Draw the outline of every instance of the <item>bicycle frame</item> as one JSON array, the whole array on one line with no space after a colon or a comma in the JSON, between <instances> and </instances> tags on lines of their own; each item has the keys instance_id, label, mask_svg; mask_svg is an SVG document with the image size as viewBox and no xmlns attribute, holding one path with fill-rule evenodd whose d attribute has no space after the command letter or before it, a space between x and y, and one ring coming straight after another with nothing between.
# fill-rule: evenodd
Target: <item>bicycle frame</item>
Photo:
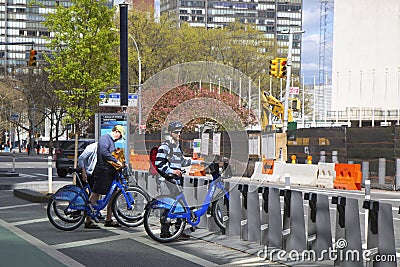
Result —
<instances>
[{"instance_id":1,"label":"bicycle frame","mask_svg":"<svg viewBox=\"0 0 400 267\"><path fill-rule=\"evenodd\" d=\"M216 189L221 189L225 197L229 198L229 194L226 190L221 179L217 178L211 181L209 189L201 207L195 210L191 210L182 191L175 199L171 206L172 208L168 211L167 217L172 219L177 218L184 218L192 226L197 226L200 222L200 217L206 213L213 199ZM177 211L178 200L181 200L185 206L186 212ZM196 220L192 221L193 214Z\"/></svg>"},{"instance_id":2,"label":"bicycle frame","mask_svg":"<svg viewBox=\"0 0 400 267\"><path fill-rule=\"evenodd\" d=\"M131 195L124 190L129 185L124 178L123 174L119 172L116 174L114 179L107 193L103 199L97 200L97 204L92 206L93 210L91 208L89 204L90 203L89 198L91 190L89 185L84 186L78 193L78 195L73 198L67 208L68 209L81 210L85 210L88 215L93 218L97 217L100 213L100 211L104 209L107 205L111 199L115 190L118 189L122 190L122 193L127 201L126 201L128 205L128 209L131 209L132 207L131 203L134 201ZM84 197L86 205L77 205L79 202L78 197ZM88 193L89 190L89 195Z\"/></svg>"}]
</instances>

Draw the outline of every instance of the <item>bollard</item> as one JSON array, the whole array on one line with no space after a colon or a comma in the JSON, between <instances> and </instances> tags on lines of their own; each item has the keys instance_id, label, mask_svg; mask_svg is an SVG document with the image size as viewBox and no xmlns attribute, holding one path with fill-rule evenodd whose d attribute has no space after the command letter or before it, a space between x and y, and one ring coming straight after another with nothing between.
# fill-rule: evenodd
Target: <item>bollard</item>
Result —
<instances>
[{"instance_id":1,"label":"bollard","mask_svg":"<svg viewBox=\"0 0 400 267\"><path fill-rule=\"evenodd\" d=\"M385 183L386 164L386 159L384 158L379 158L379 164L378 171L379 183L380 185L384 185Z\"/></svg>"},{"instance_id":2,"label":"bollard","mask_svg":"<svg viewBox=\"0 0 400 267\"><path fill-rule=\"evenodd\" d=\"M357 266L363 267L362 254L361 235L359 213L358 203L357 199L352 199L344 197L336 196L332 196L332 204L335 204L337 206L336 213L336 225L335 240L334 249L336 249L338 254L345 255L357 251L360 256L360 260L347 261L345 257L337 257L334 262L334 266Z\"/></svg>"},{"instance_id":3,"label":"bollard","mask_svg":"<svg viewBox=\"0 0 400 267\"><path fill-rule=\"evenodd\" d=\"M289 173L285 173L285 189L290 189L290 175Z\"/></svg>"},{"instance_id":4,"label":"bollard","mask_svg":"<svg viewBox=\"0 0 400 267\"><path fill-rule=\"evenodd\" d=\"M370 197L371 189L371 183L370 179L366 179L368 180L365 180L365 201L370 200L371 196ZM365 212L364 216L365 232L364 230L365 238L365 242L367 242L368 238L368 225L369 209L366 209Z\"/></svg>"},{"instance_id":5,"label":"bollard","mask_svg":"<svg viewBox=\"0 0 400 267\"><path fill-rule=\"evenodd\" d=\"M338 159L338 151L332 151L332 163L338 163L339 162Z\"/></svg>"},{"instance_id":6,"label":"bollard","mask_svg":"<svg viewBox=\"0 0 400 267\"><path fill-rule=\"evenodd\" d=\"M325 163L326 161L326 152L324 151L320 151L320 162L321 162Z\"/></svg>"},{"instance_id":7,"label":"bollard","mask_svg":"<svg viewBox=\"0 0 400 267\"><path fill-rule=\"evenodd\" d=\"M369 162L365 161L363 161L362 164L362 183L365 184L365 181L369 179Z\"/></svg>"},{"instance_id":8,"label":"bollard","mask_svg":"<svg viewBox=\"0 0 400 267\"><path fill-rule=\"evenodd\" d=\"M320 194L312 193L305 193L304 198L305 200L309 200L308 221L307 245L307 249L315 251L316 255L320 256L324 256L325 259L329 258L327 254L321 253L324 251L328 251L331 246L332 248L332 236L330 219L329 202L328 196Z\"/></svg>"},{"instance_id":9,"label":"bollard","mask_svg":"<svg viewBox=\"0 0 400 267\"><path fill-rule=\"evenodd\" d=\"M304 213L302 192L285 189L280 191L280 195L284 197L284 207L283 222L282 239L283 249L288 252L294 250L301 252L302 251L306 250L306 239L305 228Z\"/></svg>"},{"instance_id":10,"label":"bollard","mask_svg":"<svg viewBox=\"0 0 400 267\"><path fill-rule=\"evenodd\" d=\"M367 249L370 253L370 257L373 259L379 259L373 262L373 267L393 267L397 266L394 228L393 224L392 205L387 203L381 203L377 201L365 200L363 204L363 208L369 210L368 223L368 230ZM389 260L383 261L378 260L384 258Z\"/></svg>"},{"instance_id":11,"label":"bollard","mask_svg":"<svg viewBox=\"0 0 400 267\"><path fill-rule=\"evenodd\" d=\"M51 194L52 194L52 157L50 156L48 156L48 193Z\"/></svg>"},{"instance_id":12,"label":"bollard","mask_svg":"<svg viewBox=\"0 0 400 267\"><path fill-rule=\"evenodd\" d=\"M399 190L400 188L400 159L396 159L396 171L395 186L395 190Z\"/></svg>"},{"instance_id":13,"label":"bollard","mask_svg":"<svg viewBox=\"0 0 400 267\"><path fill-rule=\"evenodd\" d=\"M15 173L15 159L16 155L15 157L15 151L13 151L12 158L12 171L10 172Z\"/></svg>"},{"instance_id":14,"label":"bollard","mask_svg":"<svg viewBox=\"0 0 400 267\"><path fill-rule=\"evenodd\" d=\"M256 242L260 242L261 233L260 224L261 224L260 219L260 202L258 190L258 186L250 184L249 186L248 197L248 217L247 215L248 221L248 241Z\"/></svg>"}]
</instances>

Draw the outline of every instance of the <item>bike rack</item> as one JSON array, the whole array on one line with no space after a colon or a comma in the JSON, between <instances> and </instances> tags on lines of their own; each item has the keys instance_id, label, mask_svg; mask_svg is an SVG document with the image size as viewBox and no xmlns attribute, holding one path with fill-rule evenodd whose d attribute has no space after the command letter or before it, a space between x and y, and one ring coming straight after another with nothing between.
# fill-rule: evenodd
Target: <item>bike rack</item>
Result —
<instances>
[{"instance_id":1,"label":"bike rack","mask_svg":"<svg viewBox=\"0 0 400 267\"><path fill-rule=\"evenodd\" d=\"M326 260L328 257L327 253L322 254L322 251L328 251L329 248L332 247L332 237L330 216L329 207L329 200L327 195L325 195L314 193L304 193L304 199L309 201L308 218L307 245L307 249L315 251L316 255L320 256L323 255Z\"/></svg>"},{"instance_id":2,"label":"bike rack","mask_svg":"<svg viewBox=\"0 0 400 267\"><path fill-rule=\"evenodd\" d=\"M240 234L241 211L242 210L237 207L241 207L240 192L238 189L238 186L237 181L232 180L230 181L229 182L230 193L229 210L229 218L227 226L227 231L228 236L239 236Z\"/></svg>"},{"instance_id":3,"label":"bike rack","mask_svg":"<svg viewBox=\"0 0 400 267\"><path fill-rule=\"evenodd\" d=\"M288 189L284 189L280 191L280 195L283 196L284 202L283 226L282 235L282 242L283 246L281 247L287 252L295 250L301 252L306 250L306 239L305 228L304 213L302 192Z\"/></svg>"},{"instance_id":4,"label":"bike rack","mask_svg":"<svg viewBox=\"0 0 400 267\"><path fill-rule=\"evenodd\" d=\"M240 235L240 239L243 240L248 240L248 219L247 221L248 215L248 210L247 212L248 206L248 189L249 185L247 184L238 184L238 189L241 193L241 208Z\"/></svg>"},{"instance_id":5,"label":"bike rack","mask_svg":"<svg viewBox=\"0 0 400 267\"><path fill-rule=\"evenodd\" d=\"M373 266L376 267L384 266L393 267L397 266L394 228L393 224L392 205L387 203L381 203L377 201L365 200L363 203L363 208L369 210L368 217L368 225L367 248L372 254L384 255L386 258L390 255L394 257L394 261L381 262L379 261L374 262Z\"/></svg>"},{"instance_id":6,"label":"bike rack","mask_svg":"<svg viewBox=\"0 0 400 267\"><path fill-rule=\"evenodd\" d=\"M280 192L278 188L266 187L260 187L258 192L262 194L263 203L261 211L261 225L260 227L261 231L261 235L260 244L269 247L278 248L282 248L282 220L280 198Z\"/></svg>"},{"instance_id":7,"label":"bike rack","mask_svg":"<svg viewBox=\"0 0 400 267\"><path fill-rule=\"evenodd\" d=\"M249 186L248 193L248 210L247 208L248 216L248 241L258 242L259 244L261 237L261 230L260 225L261 227L260 214L260 197L258 191L258 185L254 185L250 184Z\"/></svg>"},{"instance_id":8,"label":"bike rack","mask_svg":"<svg viewBox=\"0 0 400 267\"><path fill-rule=\"evenodd\" d=\"M358 203L357 199L353 199L339 196L334 196L331 203L337 205L336 220L335 245L336 253L345 255L349 251L358 251L359 255L362 255L361 233L360 226L359 212ZM345 256L343 260L339 257L334 261L334 266L363 266L363 260L357 261L346 262ZM343 247L340 243L344 243L347 244Z\"/></svg>"}]
</instances>

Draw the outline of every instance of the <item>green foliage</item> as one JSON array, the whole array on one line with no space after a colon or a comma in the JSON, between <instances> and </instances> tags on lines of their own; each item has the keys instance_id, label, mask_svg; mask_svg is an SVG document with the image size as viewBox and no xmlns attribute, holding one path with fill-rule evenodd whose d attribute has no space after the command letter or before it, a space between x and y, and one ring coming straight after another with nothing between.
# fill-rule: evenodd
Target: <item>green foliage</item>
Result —
<instances>
[{"instance_id":1,"label":"green foliage","mask_svg":"<svg viewBox=\"0 0 400 267\"><path fill-rule=\"evenodd\" d=\"M55 91L67 113L66 122L79 126L95 113L98 107L99 93L118 82L119 70L117 51L119 42L117 33L112 30L115 9L107 8L105 0L96 1L86 0L71 0L72 5L66 8L61 5L57 7L54 13L47 14L44 24L54 34L54 38L50 39L49 47L54 53L45 57L49 65L48 69L51 81L58 81L65 85L63 89Z\"/></svg>"}]
</instances>

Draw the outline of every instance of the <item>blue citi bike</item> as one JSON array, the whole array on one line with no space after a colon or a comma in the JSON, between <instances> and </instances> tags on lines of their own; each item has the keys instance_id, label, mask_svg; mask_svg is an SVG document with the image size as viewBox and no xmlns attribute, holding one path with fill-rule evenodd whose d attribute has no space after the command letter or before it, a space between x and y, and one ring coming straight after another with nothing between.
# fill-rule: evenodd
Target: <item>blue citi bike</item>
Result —
<instances>
[{"instance_id":1,"label":"blue citi bike","mask_svg":"<svg viewBox=\"0 0 400 267\"><path fill-rule=\"evenodd\" d=\"M143 189L136 185L130 186L125 177L130 177L130 169L126 166L118 171L106 195L101 199L97 201L97 204L92 206L89 200L91 189L87 183L82 182L77 169L69 168L68 173L76 175L78 185L67 185L61 188L52 195L47 206L47 215L49 220L52 225L61 230L68 231L74 230L84 223L86 215L90 216L94 221L98 222L98 218L101 214L100 211L104 209L111 200L112 202L112 212L116 220L121 224L128 227L135 227L141 225L144 220L144 209L146 205L151 199ZM114 191L118 191L113 198L112 198Z\"/></svg>"},{"instance_id":2,"label":"blue citi bike","mask_svg":"<svg viewBox=\"0 0 400 267\"><path fill-rule=\"evenodd\" d=\"M226 229L225 223L229 218L229 192L225 189L222 175L221 177L218 163L213 162L211 163L205 163L209 168L213 178L209 185L207 193L202 205L199 207L189 207L181 187L178 185L179 193L176 197L165 195L161 195L154 198L146 205L144 216L144 227L148 235L157 242L166 243L173 241L179 238L185 229L187 223L192 226L191 230L200 223L200 219L209 209L211 204L211 213L215 222L223 233ZM169 232L165 233L167 227ZM160 231L163 226L163 233Z\"/></svg>"}]
</instances>

